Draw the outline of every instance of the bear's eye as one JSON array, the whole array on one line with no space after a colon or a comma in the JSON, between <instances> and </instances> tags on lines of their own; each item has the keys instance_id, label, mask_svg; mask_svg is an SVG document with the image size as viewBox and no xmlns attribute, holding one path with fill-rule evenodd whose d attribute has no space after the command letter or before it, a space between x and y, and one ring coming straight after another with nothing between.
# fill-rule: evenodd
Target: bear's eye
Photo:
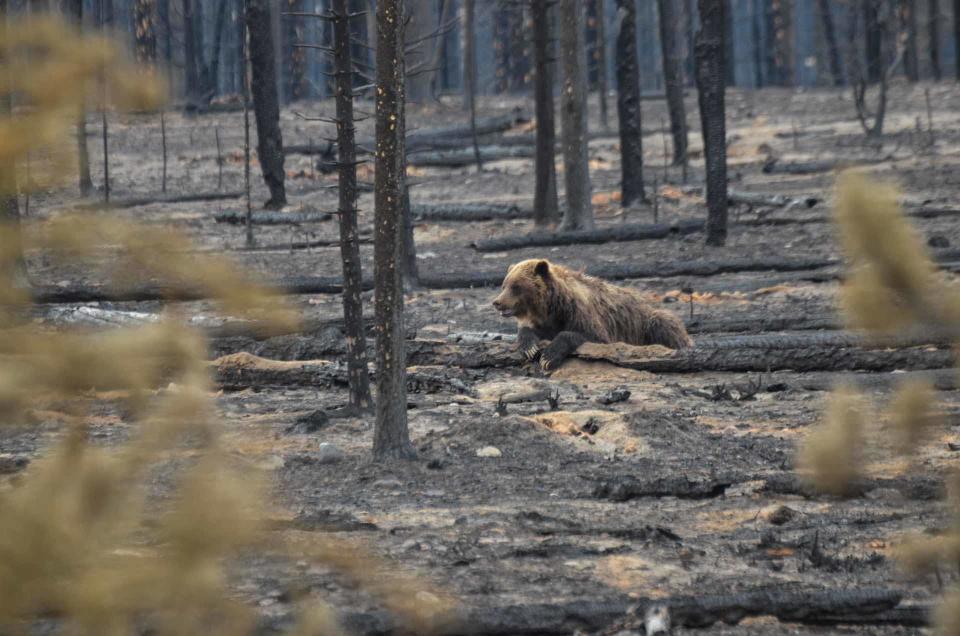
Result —
<instances>
[{"instance_id":1,"label":"bear's eye","mask_svg":"<svg viewBox=\"0 0 960 636\"><path fill-rule=\"evenodd\" d=\"M519 284L515 283L511 284L510 289L511 293L515 294L519 294L521 290Z\"/></svg>"}]
</instances>

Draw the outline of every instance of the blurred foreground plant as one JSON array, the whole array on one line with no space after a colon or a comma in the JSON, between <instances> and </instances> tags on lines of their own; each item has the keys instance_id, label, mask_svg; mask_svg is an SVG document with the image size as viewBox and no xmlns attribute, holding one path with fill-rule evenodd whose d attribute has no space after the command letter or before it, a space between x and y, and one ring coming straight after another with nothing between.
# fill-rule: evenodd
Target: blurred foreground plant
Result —
<instances>
[{"instance_id":1,"label":"blurred foreground plant","mask_svg":"<svg viewBox=\"0 0 960 636\"><path fill-rule=\"evenodd\" d=\"M841 290L841 303L850 326L881 342L884 337L911 327L932 330L960 341L960 295L941 280L924 244L899 209L895 188L873 182L850 170L838 178L835 211L841 242L849 263L848 277ZM901 456L912 457L942 419L935 403L935 388L925 381L910 380L900 384L888 407L891 426L883 434L866 435L866 428L875 420L865 398L850 387L839 388L831 397L823 422L809 433L798 451L797 468L818 490L838 495L848 495L864 472L863 459L866 443L882 446ZM906 570L916 574L934 571L939 563L959 563L960 555L960 476L952 477L950 504L958 516L952 529L940 536L906 540L899 551L899 560ZM960 590L949 593L935 614L938 633L960 635Z\"/></svg>"},{"instance_id":2,"label":"blurred foreground plant","mask_svg":"<svg viewBox=\"0 0 960 636\"><path fill-rule=\"evenodd\" d=\"M29 468L16 484L0 489L0 631L26 629L40 617L61 621L69 632L88 634L244 634L254 629L255 612L231 596L225 567L250 548L288 550L266 541L264 479L224 450L215 413L204 338L170 310L157 324L108 332L48 331L26 320L31 298L14 276L21 238L18 224L0 225L0 424L28 424L41 410L62 413L67 423L62 441ZM107 40L84 37L52 18L0 30L0 87L16 98L19 108L0 116L0 171L19 164L28 152L45 149L45 174L51 182L67 177L67 164L59 152L91 83L108 82L117 107L140 108L155 106L162 91L124 64ZM188 253L189 241L175 232L142 227L105 216L62 214L31 232L26 249L45 250L61 259L92 257L106 245L118 252L111 262L115 283L147 277L172 290L198 288L220 301L225 312L257 321L266 328L290 329L296 313L266 287L250 283L225 260ZM380 599L406 627L428 633L451 609L450 602L412 577L398 575L367 553L326 538L301 547L300 553L341 573ZM130 441L110 449L90 444L85 409L108 390L140 421ZM306 608L298 631L305 634L339 633L334 611L319 603ZM147 493L152 470L173 464L177 477L173 492ZM0 197L16 196L14 180L2 179Z\"/></svg>"}]
</instances>

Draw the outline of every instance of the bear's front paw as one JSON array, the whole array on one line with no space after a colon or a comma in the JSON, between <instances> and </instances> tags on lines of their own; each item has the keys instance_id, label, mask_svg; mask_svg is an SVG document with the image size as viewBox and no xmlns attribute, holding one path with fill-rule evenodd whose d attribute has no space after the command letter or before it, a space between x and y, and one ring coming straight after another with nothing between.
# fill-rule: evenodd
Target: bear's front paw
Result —
<instances>
[{"instance_id":1,"label":"bear's front paw","mask_svg":"<svg viewBox=\"0 0 960 636\"><path fill-rule=\"evenodd\" d=\"M517 348L527 360L534 360L540 353L543 348L535 333L525 331L521 331L518 337Z\"/></svg>"},{"instance_id":2,"label":"bear's front paw","mask_svg":"<svg viewBox=\"0 0 960 636\"><path fill-rule=\"evenodd\" d=\"M554 370L562 364L568 355L565 347L552 344L544 349L541 353L540 360L540 365L543 372L549 372Z\"/></svg>"}]
</instances>

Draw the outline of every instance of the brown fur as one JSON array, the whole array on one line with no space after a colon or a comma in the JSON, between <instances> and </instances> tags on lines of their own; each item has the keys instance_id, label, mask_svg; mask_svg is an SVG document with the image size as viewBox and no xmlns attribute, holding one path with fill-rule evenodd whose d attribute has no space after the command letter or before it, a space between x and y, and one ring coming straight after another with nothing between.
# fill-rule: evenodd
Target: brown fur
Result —
<instances>
[{"instance_id":1,"label":"brown fur","mask_svg":"<svg viewBox=\"0 0 960 636\"><path fill-rule=\"evenodd\" d=\"M677 349L692 346L693 343L681 321L671 313L651 307L634 291L612 285L600 279L539 259L531 259L515 264L509 268L500 293L492 304L504 315L516 318L520 327L531 327L540 338L551 340L562 332L574 332L582 335L587 341L601 343L622 342L634 345L658 344Z\"/></svg>"}]
</instances>

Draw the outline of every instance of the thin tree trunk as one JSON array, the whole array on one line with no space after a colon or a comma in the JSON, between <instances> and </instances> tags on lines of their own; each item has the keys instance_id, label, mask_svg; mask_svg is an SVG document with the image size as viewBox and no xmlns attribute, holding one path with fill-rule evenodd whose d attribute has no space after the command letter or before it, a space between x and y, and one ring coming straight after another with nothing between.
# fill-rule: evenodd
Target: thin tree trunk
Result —
<instances>
[{"instance_id":1,"label":"thin tree trunk","mask_svg":"<svg viewBox=\"0 0 960 636\"><path fill-rule=\"evenodd\" d=\"M86 109L83 105L77 119L76 131L78 154L79 188L81 196L88 196L93 189L90 168L89 152L87 142ZM78 30L83 31L83 0L70 0L69 9Z\"/></svg>"},{"instance_id":2,"label":"thin tree trunk","mask_svg":"<svg viewBox=\"0 0 960 636\"><path fill-rule=\"evenodd\" d=\"M563 217L562 230L589 229L594 227L588 159L588 131L586 113L586 73L582 8L577 0L560 0L559 5L561 55L563 70L563 83L561 92L562 142L564 159L567 206Z\"/></svg>"},{"instance_id":3,"label":"thin tree trunk","mask_svg":"<svg viewBox=\"0 0 960 636\"><path fill-rule=\"evenodd\" d=\"M304 97L306 92L306 49L294 45L305 42L303 18L298 16L284 16L285 35L284 40L284 53L288 68L285 87L285 101L289 102ZM302 0L286 0L286 11L293 13L306 11ZM336 31L336 24L333 29Z\"/></svg>"},{"instance_id":4,"label":"thin tree trunk","mask_svg":"<svg viewBox=\"0 0 960 636\"><path fill-rule=\"evenodd\" d=\"M246 211L245 219L246 223L246 247L253 247L254 243L252 203L251 198L251 155L249 110L250 96L250 84L249 37L246 26L246 13L248 0L241 0L244 18L241 24L241 52L242 77L241 77L244 131L244 188Z\"/></svg>"},{"instance_id":5,"label":"thin tree trunk","mask_svg":"<svg viewBox=\"0 0 960 636\"><path fill-rule=\"evenodd\" d=\"M339 172L339 209L340 247L343 264L343 297L350 404L356 408L368 409L373 406L370 390L361 299L362 277L356 209L357 189L355 134L353 110L352 63L350 36L350 21L347 0L334 0L332 5L336 78L336 105Z\"/></svg>"},{"instance_id":6,"label":"thin tree trunk","mask_svg":"<svg viewBox=\"0 0 960 636\"><path fill-rule=\"evenodd\" d=\"M409 189L406 183L406 177L404 174L402 217L402 235L401 253L402 277L405 290L414 290L420 287L418 267L414 234L412 210L410 202Z\"/></svg>"},{"instance_id":7,"label":"thin tree trunk","mask_svg":"<svg viewBox=\"0 0 960 636\"><path fill-rule=\"evenodd\" d=\"M437 36L434 45L430 64L431 92L435 100L439 95L442 85L441 77L443 72L443 56L445 49L446 36L444 32ZM441 3L439 27L442 29L446 28L451 19L450 15L452 11L454 2L453 0L439 0Z\"/></svg>"},{"instance_id":8,"label":"thin tree trunk","mask_svg":"<svg viewBox=\"0 0 960 636\"><path fill-rule=\"evenodd\" d=\"M472 134L472 140L478 172L482 170L482 162L476 130L476 55L475 50L476 38L474 22L475 14L474 0L464 0L463 8L464 14L463 22L464 36L464 93L465 105L469 112Z\"/></svg>"},{"instance_id":9,"label":"thin tree trunk","mask_svg":"<svg viewBox=\"0 0 960 636\"><path fill-rule=\"evenodd\" d=\"M431 94L431 74L426 68L430 57L425 52L429 49L430 41L429 36L434 30L435 19L434 0L415 0L409 8L410 14L410 20L408 25L410 42L418 42L410 45L412 50L408 52L412 67L417 67L417 72L409 74L406 78L407 98L412 102L421 102L429 98Z\"/></svg>"},{"instance_id":10,"label":"thin tree trunk","mask_svg":"<svg viewBox=\"0 0 960 636\"><path fill-rule=\"evenodd\" d=\"M0 250L0 280L5 288L29 286L22 245L16 169L16 165L0 165L0 232L3 236L3 250ZM4 92L0 97L0 114L9 118L12 111L12 96L10 92ZM8 7L7 0L0 0L0 38L6 37Z\"/></svg>"},{"instance_id":11,"label":"thin tree trunk","mask_svg":"<svg viewBox=\"0 0 960 636\"><path fill-rule=\"evenodd\" d=\"M535 225L539 227L555 224L559 219L559 211L555 162L555 114L554 109L550 22L550 0L533 0L532 10L533 16L533 37L535 69L536 149L535 171L536 177L534 204Z\"/></svg>"},{"instance_id":12,"label":"thin tree trunk","mask_svg":"<svg viewBox=\"0 0 960 636\"><path fill-rule=\"evenodd\" d=\"M817 0L819 14L822 22L822 26L827 45L830 71L833 82L835 86L844 86L844 77L839 48L836 35L833 16L831 12L829 0Z\"/></svg>"},{"instance_id":13,"label":"thin tree trunk","mask_svg":"<svg viewBox=\"0 0 960 636\"><path fill-rule=\"evenodd\" d=\"M605 4L604 0L595 0L596 4L597 24L597 89L599 100L601 129L605 131L609 129L608 108L608 101L607 97L608 89L607 72Z\"/></svg>"},{"instance_id":14,"label":"thin tree trunk","mask_svg":"<svg viewBox=\"0 0 960 636\"><path fill-rule=\"evenodd\" d=\"M156 33L156 0L134 0L134 25L136 46L135 50L137 62L141 64L153 65L156 61L157 44Z\"/></svg>"},{"instance_id":15,"label":"thin tree trunk","mask_svg":"<svg viewBox=\"0 0 960 636\"><path fill-rule=\"evenodd\" d=\"M900 0L900 16L902 27L906 35L904 46L904 64L906 76L910 82L919 82L919 68L917 42L917 33L916 4L915 0Z\"/></svg>"},{"instance_id":16,"label":"thin tree trunk","mask_svg":"<svg viewBox=\"0 0 960 636\"><path fill-rule=\"evenodd\" d=\"M761 21L763 14L763 0L753 0L752 11L752 18L751 23L753 43L755 86L757 88L763 87L765 82L764 66L763 43Z\"/></svg>"},{"instance_id":17,"label":"thin tree trunk","mask_svg":"<svg viewBox=\"0 0 960 636\"><path fill-rule=\"evenodd\" d=\"M941 57L940 52L940 33L939 29L940 13L940 7L939 0L929 0L928 7L928 27L930 54L931 71L934 81L940 81L942 78Z\"/></svg>"},{"instance_id":18,"label":"thin tree trunk","mask_svg":"<svg viewBox=\"0 0 960 636\"><path fill-rule=\"evenodd\" d=\"M214 40L209 64L205 66L204 79L204 89L205 97L211 98L216 94L218 81L223 37L226 22L227 10L227 0L219 0L215 17L215 23Z\"/></svg>"},{"instance_id":19,"label":"thin tree trunk","mask_svg":"<svg viewBox=\"0 0 960 636\"><path fill-rule=\"evenodd\" d=\"M731 5L731 0L723 0L724 4L724 17L725 15L724 28L725 64L724 70L725 74L725 84L728 86L736 86L734 39L734 34L733 13Z\"/></svg>"},{"instance_id":20,"label":"thin tree trunk","mask_svg":"<svg viewBox=\"0 0 960 636\"><path fill-rule=\"evenodd\" d=\"M695 8L694 0L684 0L684 21L683 26L686 46L685 47L686 80L692 84L694 83L695 56L694 52L695 48Z\"/></svg>"},{"instance_id":21,"label":"thin tree trunk","mask_svg":"<svg viewBox=\"0 0 960 636\"><path fill-rule=\"evenodd\" d=\"M882 28L880 21L878 3L883 0L862 0L864 17L865 33L865 45L867 69L867 81L872 84L880 81L882 71L882 47Z\"/></svg>"},{"instance_id":22,"label":"thin tree trunk","mask_svg":"<svg viewBox=\"0 0 960 636\"><path fill-rule=\"evenodd\" d=\"M158 19L162 32L162 57L164 64L169 68L172 64L172 33L170 17L170 0L158 0L157 9L158 15Z\"/></svg>"},{"instance_id":23,"label":"thin tree trunk","mask_svg":"<svg viewBox=\"0 0 960 636\"><path fill-rule=\"evenodd\" d=\"M658 0L659 14L659 25L666 96L670 120L671 133L673 141L673 165L677 166L686 164L688 138L687 125L683 92L684 81L679 38L680 19L675 0Z\"/></svg>"},{"instance_id":24,"label":"thin tree trunk","mask_svg":"<svg viewBox=\"0 0 960 636\"><path fill-rule=\"evenodd\" d=\"M200 65L199 56L203 51L197 51L197 40L195 32L194 4L195 0L182 0L184 53L185 81L185 92L188 103L196 105L200 98Z\"/></svg>"},{"instance_id":25,"label":"thin tree trunk","mask_svg":"<svg viewBox=\"0 0 960 636\"><path fill-rule=\"evenodd\" d=\"M955 49L955 74L958 81L960 81L960 0L953 0L953 20Z\"/></svg>"},{"instance_id":26,"label":"thin tree trunk","mask_svg":"<svg viewBox=\"0 0 960 636\"><path fill-rule=\"evenodd\" d=\"M621 183L621 204L626 207L646 200L643 178L643 160L639 69L636 30L636 5L634 0L617 0L618 14L617 55L618 111L622 174Z\"/></svg>"},{"instance_id":27,"label":"thin tree trunk","mask_svg":"<svg viewBox=\"0 0 960 636\"><path fill-rule=\"evenodd\" d=\"M247 0L246 18L249 37L249 56L251 68L251 82L258 140L258 156L264 180L270 191L270 199L264 204L264 208L279 209L286 205L284 162L281 131L279 123L279 106L276 73L275 53L270 15L270 6L268 0Z\"/></svg>"},{"instance_id":28,"label":"thin tree trunk","mask_svg":"<svg viewBox=\"0 0 960 636\"><path fill-rule=\"evenodd\" d=\"M727 233L727 176L726 153L724 65L724 19L723 0L698 0L701 27L697 35L696 50L696 76L706 161L706 181L708 214L706 243L712 246L721 246L725 244Z\"/></svg>"},{"instance_id":29,"label":"thin tree trunk","mask_svg":"<svg viewBox=\"0 0 960 636\"><path fill-rule=\"evenodd\" d=\"M375 459L407 459L415 457L415 451L410 441L407 423L407 405L402 281L398 258L401 253L404 174L404 128L397 122L402 122L404 97L403 44L404 0L377 0L377 52L375 204L374 260L377 379L376 417L373 451Z\"/></svg>"}]
</instances>

